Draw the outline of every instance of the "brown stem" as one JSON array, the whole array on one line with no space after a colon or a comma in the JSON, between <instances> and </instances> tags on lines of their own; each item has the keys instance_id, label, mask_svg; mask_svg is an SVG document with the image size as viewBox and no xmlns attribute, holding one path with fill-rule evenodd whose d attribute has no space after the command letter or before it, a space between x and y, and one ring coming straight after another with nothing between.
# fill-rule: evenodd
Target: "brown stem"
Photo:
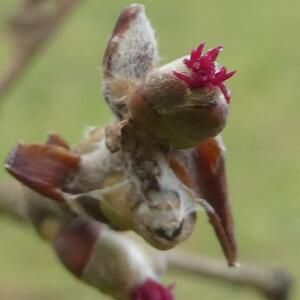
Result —
<instances>
[{"instance_id":1,"label":"brown stem","mask_svg":"<svg viewBox=\"0 0 300 300\"><path fill-rule=\"evenodd\" d=\"M69 14L82 1L78 0L63 0L58 2L57 7L54 12L45 14L40 11L41 1L37 1L25 2L24 9L12 20L13 34L16 41L16 51L6 69L0 76L0 99L5 97L12 87L24 73L35 56L51 38Z\"/></svg>"},{"instance_id":2,"label":"brown stem","mask_svg":"<svg viewBox=\"0 0 300 300\"><path fill-rule=\"evenodd\" d=\"M167 260L170 267L175 270L180 272L184 272L222 282L255 289L265 296L267 299L276 300L285 300L289 299L291 289L293 280L290 274L282 270L272 270L244 264L240 267L234 268L229 268L224 264L220 263L215 260L194 255L178 251L172 251L167 254Z\"/></svg>"}]
</instances>

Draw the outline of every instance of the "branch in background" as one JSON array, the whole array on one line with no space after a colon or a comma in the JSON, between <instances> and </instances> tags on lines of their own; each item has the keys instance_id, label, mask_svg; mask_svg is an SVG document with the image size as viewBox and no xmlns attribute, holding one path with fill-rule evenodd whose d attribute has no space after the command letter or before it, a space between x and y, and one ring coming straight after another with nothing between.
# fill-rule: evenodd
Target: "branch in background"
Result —
<instances>
[{"instance_id":1,"label":"branch in background","mask_svg":"<svg viewBox=\"0 0 300 300\"><path fill-rule=\"evenodd\" d=\"M285 300L289 299L291 289L293 280L290 274L282 270L273 270L246 264L242 264L242 266L237 268L228 268L223 264L211 259L202 257L188 253L173 251L167 254L167 261L169 266L176 271L187 273L231 284L255 289L262 294L268 299L275 300Z\"/></svg>"},{"instance_id":2,"label":"branch in background","mask_svg":"<svg viewBox=\"0 0 300 300\"><path fill-rule=\"evenodd\" d=\"M25 0L20 11L10 22L10 31L15 43L15 51L7 67L0 76L0 99L5 97L12 87L23 74L32 61L36 54L39 52L61 25L66 18L81 1L79 0L67 0L55 1L54 9L45 6L52 1L32 0Z\"/></svg>"},{"instance_id":3,"label":"branch in background","mask_svg":"<svg viewBox=\"0 0 300 300\"><path fill-rule=\"evenodd\" d=\"M167 262L171 269L176 271L183 272L226 283L255 289L267 298L273 300L288 300L292 285L292 279L290 275L284 271L266 269L243 264L241 268L228 268L222 263L215 260L177 251L167 252ZM68 219L70 215L57 211L50 201L45 201L46 199L28 190L15 181L10 180L6 182L0 182L0 212L10 216L14 219L21 220L28 220L32 222L40 234L49 241L53 246L53 235L57 228L57 220ZM82 270L78 277L89 284L96 287L99 282L97 267L89 262L83 274ZM72 230L78 231L78 226L74 226L72 220L64 223L64 227L60 234L60 238L55 239L61 242L56 242L56 246L59 244L60 249L56 250L59 256L63 255L62 247L61 243ZM67 257L59 257L62 261L73 274L79 270L82 266L75 268ZM77 248L72 244L65 243L63 246L72 249ZM119 238L123 239L122 235L117 233ZM85 230L90 230L90 228L84 226ZM99 271L99 260L96 260L98 267ZM113 237L116 233L110 231ZM83 236L81 242L85 241ZM87 271L88 268L93 271ZM56 220L56 225L53 221Z\"/></svg>"}]
</instances>

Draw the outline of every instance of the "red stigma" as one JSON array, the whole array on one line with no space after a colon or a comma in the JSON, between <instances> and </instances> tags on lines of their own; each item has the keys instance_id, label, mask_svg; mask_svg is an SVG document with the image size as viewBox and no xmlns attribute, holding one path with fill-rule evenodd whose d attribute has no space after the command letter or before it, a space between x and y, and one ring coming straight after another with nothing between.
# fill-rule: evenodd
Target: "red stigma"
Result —
<instances>
[{"instance_id":1,"label":"red stigma","mask_svg":"<svg viewBox=\"0 0 300 300\"><path fill-rule=\"evenodd\" d=\"M189 59L184 59L183 61L186 66L192 71L190 75L183 73L173 71L173 73L176 77L185 82L192 89L197 89L203 87L212 88L219 87L228 104L231 98L230 92L225 85L224 82L233 76L237 72L235 71L227 72L226 66L221 68L222 69L217 69L216 64L216 60L219 54L223 49L223 45L209 50L206 54L202 54L206 43L201 43L197 49L193 49Z\"/></svg>"},{"instance_id":2,"label":"red stigma","mask_svg":"<svg viewBox=\"0 0 300 300\"><path fill-rule=\"evenodd\" d=\"M133 294L132 299L133 300L175 300L172 290L173 286L169 287L165 287L159 283L152 279L147 279L143 284L139 286Z\"/></svg>"}]
</instances>

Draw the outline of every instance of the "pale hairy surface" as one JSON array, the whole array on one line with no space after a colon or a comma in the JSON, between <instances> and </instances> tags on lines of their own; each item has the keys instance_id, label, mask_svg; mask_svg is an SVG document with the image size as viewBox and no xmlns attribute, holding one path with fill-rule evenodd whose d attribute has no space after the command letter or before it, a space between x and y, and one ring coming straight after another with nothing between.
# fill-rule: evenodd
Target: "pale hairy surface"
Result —
<instances>
[{"instance_id":1,"label":"pale hairy surface","mask_svg":"<svg viewBox=\"0 0 300 300\"><path fill-rule=\"evenodd\" d=\"M112 54L111 62L112 74L114 78L120 79L124 78L129 79L143 78L151 68L157 64L159 59L158 57L157 44L154 31L148 19L145 15L144 9L131 21L128 29L124 34L113 37L111 41L117 43L117 50Z\"/></svg>"},{"instance_id":2,"label":"pale hairy surface","mask_svg":"<svg viewBox=\"0 0 300 300\"><path fill-rule=\"evenodd\" d=\"M127 114L127 106L128 96L135 87L140 84L151 70L158 64L159 58L154 30L145 14L145 8L141 5L133 4L123 12L123 16L126 20L126 25L119 24L109 41L106 54L104 60L104 84L103 89L105 98L114 113L121 119ZM135 8L138 12L132 16L129 12Z\"/></svg>"},{"instance_id":3,"label":"pale hairy surface","mask_svg":"<svg viewBox=\"0 0 300 300\"><path fill-rule=\"evenodd\" d=\"M111 153L106 146L104 137L101 141L95 143L93 151L86 153L81 156L80 167L80 171L73 180L70 184L69 188L75 187L82 192L92 190L98 188L102 186L104 180L110 175L114 173L122 170L122 164L120 155L117 153Z\"/></svg>"}]
</instances>

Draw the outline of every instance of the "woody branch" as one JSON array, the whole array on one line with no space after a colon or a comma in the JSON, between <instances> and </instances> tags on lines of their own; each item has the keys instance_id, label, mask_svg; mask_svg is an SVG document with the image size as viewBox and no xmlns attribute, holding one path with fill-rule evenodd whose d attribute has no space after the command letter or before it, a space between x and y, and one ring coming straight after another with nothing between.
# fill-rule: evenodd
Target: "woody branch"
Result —
<instances>
[{"instance_id":1,"label":"woody branch","mask_svg":"<svg viewBox=\"0 0 300 300\"><path fill-rule=\"evenodd\" d=\"M167 253L167 259L168 263L173 270L217 281L242 287L254 289L267 298L271 300L284 300L289 299L292 283L293 281L290 275L286 271L279 269L268 269L248 264L243 263L239 268L229 269L221 263L215 260L184 252L176 251Z\"/></svg>"},{"instance_id":2,"label":"woody branch","mask_svg":"<svg viewBox=\"0 0 300 300\"><path fill-rule=\"evenodd\" d=\"M0 74L0 99L4 98L16 82L20 79L27 69L34 58L43 48L58 29L66 18L81 2L80 0L64 0L60 1L42 0L24 0L20 6L19 12L9 20L9 36L13 41L15 45L15 49L5 69ZM45 6L53 1L55 6L52 11Z\"/></svg>"}]
</instances>

